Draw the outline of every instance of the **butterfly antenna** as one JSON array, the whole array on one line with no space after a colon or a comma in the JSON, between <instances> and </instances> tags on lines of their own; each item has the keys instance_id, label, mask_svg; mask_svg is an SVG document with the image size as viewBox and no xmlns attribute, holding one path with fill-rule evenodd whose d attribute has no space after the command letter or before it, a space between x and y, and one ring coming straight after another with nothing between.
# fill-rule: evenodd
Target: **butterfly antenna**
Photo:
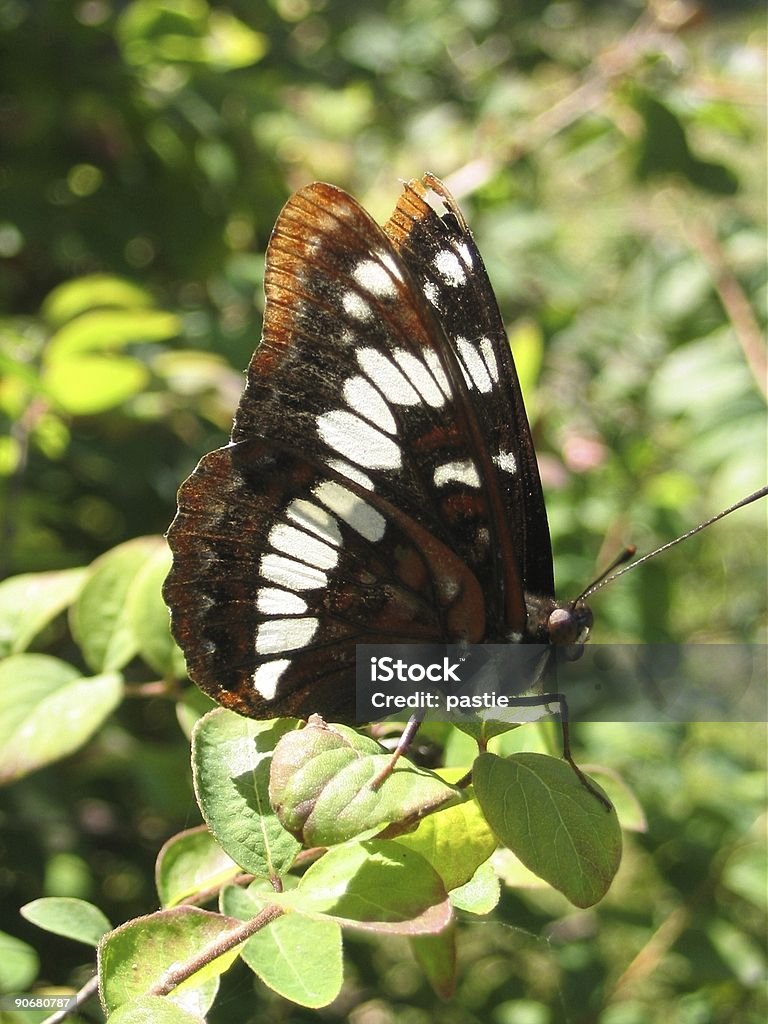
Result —
<instances>
[{"instance_id":1,"label":"butterfly antenna","mask_svg":"<svg viewBox=\"0 0 768 1024\"><path fill-rule=\"evenodd\" d=\"M572 604L576 604L582 601L590 594L600 587L608 576L634 556L637 549L635 545L627 545L613 560L599 576L580 594L576 598Z\"/></svg>"},{"instance_id":2,"label":"butterfly antenna","mask_svg":"<svg viewBox=\"0 0 768 1024\"><path fill-rule=\"evenodd\" d=\"M580 596L577 600L581 601L586 599L600 589L630 570L700 532L738 509L750 504L768 495L768 485L744 498L713 516L675 539L664 544L639 558L615 572L616 568L632 558L636 550L633 546L625 548L611 564Z\"/></svg>"}]
</instances>

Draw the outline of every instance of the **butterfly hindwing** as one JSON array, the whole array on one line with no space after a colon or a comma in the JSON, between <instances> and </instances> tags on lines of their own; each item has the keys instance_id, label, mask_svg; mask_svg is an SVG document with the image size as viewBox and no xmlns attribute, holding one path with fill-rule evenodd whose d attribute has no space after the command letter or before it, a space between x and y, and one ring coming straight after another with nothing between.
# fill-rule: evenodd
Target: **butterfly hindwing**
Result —
<instances>
[{"instance_id":1,"label":"butterfly hindwing","mask_svg":"<svg viewBox=\"0 0 768 1024\"><path fill-rule=\"evenodd\" d=\"M332 720L353 720L354 703L355 644L436 642L460 628L469 642L481 639L484 629L484 601L476 578L458 558L419 524L372 493L365 496L360 486L270 441L253 440L227 446L206 456L179 492L179 510L169 535L176 559L164 593L174 612L174 633L186 654L191 677L219 703L256 718L285 713L306 716L319 708Z\"/></svg>"}]
</instances>

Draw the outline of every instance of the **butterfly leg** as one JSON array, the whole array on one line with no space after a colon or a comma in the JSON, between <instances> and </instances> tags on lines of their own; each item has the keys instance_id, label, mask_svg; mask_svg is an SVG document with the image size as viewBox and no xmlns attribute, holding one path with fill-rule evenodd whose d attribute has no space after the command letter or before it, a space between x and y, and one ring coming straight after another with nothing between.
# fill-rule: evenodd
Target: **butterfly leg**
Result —
<instances>
[{"instance_id":1,"label":"butterfly leg","mask_svg":"<svg viewBox=\"0 0 768 1024\"><path fill-rule=\"evenodd\" d=\"M572 756L570 746L570 735L569 714L567 700L563 693L554 692L522 696L517 696L510 699L510 705L534 707L542 707L551 704L558 704L562 736L562 757L570 766L583 786L603 804L607 810L612 810L612 804L590 781L578 766Z\"/></svg>"},{"instance_id":2,"label":"butterfly leg","mask_svg":"<svg viewBox=\"0 0 768 1024\"><path fill-rule=\"evenodd\" d=\"M407 751L424 719L424 713L417 712L410 717L388 762L371 782L371 788L375 790L379 788L386 779L392 773L399 758Z\"/></svg>"}]
</instances>

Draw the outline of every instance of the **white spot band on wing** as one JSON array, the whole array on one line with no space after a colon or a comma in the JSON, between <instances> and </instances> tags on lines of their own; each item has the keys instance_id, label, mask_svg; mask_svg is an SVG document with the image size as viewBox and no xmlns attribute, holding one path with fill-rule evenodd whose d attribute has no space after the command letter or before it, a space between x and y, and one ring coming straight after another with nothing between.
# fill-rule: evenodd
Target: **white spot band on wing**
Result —
<instances>
[{"instance_id":1,"label":"white spot band on wing","mask_svg":"<svg viewBox=\"0 0 768 1024\"><path fill-rule=\"evenodd\" d=\"M316 421L318 432L322 440L342 456L365 468L390 469L397 469L401 467L401 454L399 446L382 432L364 421L349 411L338 409L317 417Z\"/></svg>"},{"instance_id":2,"label":"white spot band on wing","mask_svg":"<svg viewBox=\"0 0 768 1024\"><path fill-rule=\"evenodd\" d=\"M495 353L491 341L488 337L484 336L480 338L480 349L487 368L488 372L494 383L498 382L499 378L499 371Z\"/></svg>"},{"instance_id":3,"label":"white spot band on wing","mask_svg":"<svg viewBox=\"0 0 768 1024\"><path fill-rule=\"evenodd\" d=\"M341 459L332 459L327 462L328 467L343 476L357 483L364 488L373 491L374 487L373 481L357 467Z\"/></svg>"},{"instance_id":4,"label":"white spot band on wing","mask_svg":"<svg viewBox=\"0 0 768 1024\"><path fill-rule=\"evenodd\" d=\"M363 371L389 402L399 405L412 406L420 404L420 397L404 375L392 361L376 349L364 348L357 351L357 359L360 366Z\"/></svg>"},{"instance_id":5,"label":"white spot band on wing","mask_svg":"<svg viewBox=\"0 0 768 1024\"><path fill-rule=\"evenodd\" d=\"M469 376L468 382L476 388L480 393L487 394L492 390L493 384L484 360L476 347L468 339L458 336L456 340L456 345L465 374Z\"/></svg>"},{"instance_id":6,"label":"white spot band on wing","mask_svg":"<svg viewBox=\"0 0 768 1024\"><path fill-rule=\"evenodd\" d=\"M370 319L374 315L370 306L361 295L350 289L343 294L342 299L342 304L346 313L357 320L365 321Z\"/></svg>"},{"instance_id":7,"label":"white spot band on wing","mask_svg":"<svg viewBox=\"0 0 768 1024\"><path fill-rule=\"evenodd\" d=\"M289 659L279 659L260 665L253 674L252 679L255 689L266 701L274 699L280 677L291 663Z\"/></svg>"},{"instance_id":8,"label":"white spot band on wing","mask_svg":"<svg viewBox=\"0 0 768 1024\"><path fill-rule=\"evenodd\" d=\"M397 424L388 406L378 390L364 377L360 375L354 375L345 381L343 391L345 399L355 412L365 417L381 429L391 434L397 434Z\"/></svg>"},{"instance_id":9,"label":"white spot band on wing","mask_svg":"<svg viewBox=\"0 0 768 1024\"><path fill-rule=\"evenodd\" d=\"M338 551L323 541L296 528L287 524L278 522L271 529L268 538L269 542L274 548L320 569L327 570L332 568L338 563Z\"/></svg>"},{"instance_id":10,"label":"white spot band on wing","mask_svg":"<svg viewBox=\"0 0 768 1024\"><path fill-rule=\"evenodd\" d=\"M434 480L435 486L440 487L450 483L459 483L472 488L479 488L481 483L477 468L471 460L448 462L436 467L434 471Z\"/></svg>"},{"instance_id":11,"label":"white spot band on wing","mask_svg":"<svg viewBox=\"0 0 768 1024\"><path fill-rule=\"evenodd\" d=\"M257 610L266 615L300 615L305 613L308 607L305 601L295 593L275 588L264 587L259 590L257 596Z\"/></svg>"},{"instance_id":12,"label":"white spot band on wing","mask_svg":"<svg viewBox=\"0 0 768 1024\"><path fill-rule=\"evenodd\" d=\"M263 556L260 565L259 572L263 578L284 588L293 591L311 590L325 587L329 581L326 573L318 569L281 555L270 553Z\"/></svg>"},{"instance_id":13,"label":"white spot band on wing","mask_svg":"<svg viewBox=\"0 0 768 1024\"><path fill-rule=\"evenodd\" d=\"M336 547L340 546L342 540L338 525L337 520L324 509L312 502L302 499L294 499L288 506L286 510L286 517L303 529L313 533L326 543Z\"/></svg>"},{"instance_id":14,"label":"white spot band on wing","mask_svg":"<svg viewBox=\"0 0 768 1024\"><path fill-rule=\"evenodd\" d=\"M313 489L314 496L368 541L375 542L381 539L385 533L386 522L383 516L365 501L338 483L331 481L326 481Z\"/></svg>"},{"instance_id":15,"label":"white spot band on wing","mask_svg":"<svg viewBox=\"0 0 768 1024\"><path fill-rule=\"evenodd\" d=\"M311 642L319 626L319 620L314 617L300 618L274 619L259 624L256 636L255 647L257 654L272 654L290 651L304 647Z\"/></svg>"},{"instance_id":16,"label":"white spot band on wing","mask_svg":"<svg viewBox=\"0 0 768 1024\"><path fill-rule=\"evenodd\" d=\"M501 451L493 457L493 462L499 469L512 475L517 472L517 465L515 457L512 452L505 451Z\"/></svg>"},{"instance_id":17,"label":"white spot band on wing","mask_svg":"<svg viewBox=\"0 0 768 1024\"><path fill-rule=\"evenodd\" d=\"M424 402L434 408L442 408L446 402L446 395L439 385L444 383L447 388L448 381L443 372L436 354L427 349L425 353L425 359L431 357L429 366L423 361L405 349L397 349L393 353L396 362L418 392ZM435 373L436 368L439 373Z\"/></svg>"},{"instance_id":18,"label":"white spot band on wing","mask_svg":"<svg viewBox=\"0 0 768 1024\"><path fill-rule=\"evenodd\" d=\"M435 256L433 263L438 273L449 286L457 287L466 283L466 272L464 268L455 253L449 250L443 250Z\"/></svg>"},{"instance_id":19,"label":"white spot band on wing","mask_svg":"<svg viewBox=\"0 0 768 1024\"><path fill-rule=\"evenodd\" d=\"M436 285L430 281L425 281L423 287L423 292L427 300L431 305L439 310L440 306L439 295L439 291Z\"/></svg>"},{"instance_id":20,"label":"white spot band on wing","mask_svg":"<svg viewBox=\"0 0 768 1024\"><path fill-rule=\"evenodd\" d=\"M363 288L378 298L395 298L397 294L397 287L386 267L373 260L363 260L352 270L352 276Z\"/></svg>"}]
</instances>

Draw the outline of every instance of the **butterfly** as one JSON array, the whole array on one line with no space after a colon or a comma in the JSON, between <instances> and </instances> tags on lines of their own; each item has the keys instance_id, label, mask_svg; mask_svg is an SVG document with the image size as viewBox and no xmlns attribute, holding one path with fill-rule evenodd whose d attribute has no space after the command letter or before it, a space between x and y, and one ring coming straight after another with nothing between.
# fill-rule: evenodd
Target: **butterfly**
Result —
<instances>
[{"instance_id":1,"label":"butterfly","mask_svg":"<svg viewBox=\"0 0 768 1024\"><path fill-rule=\"evenodd\" d=\"M264 334L251 362L228 446L206 455L179 491L177 514L167 534L174 561L164 588L175 638L185 653L190 677L219 704L254 718L319 714L331 721L354 722L356 645L413 643L581 645L587 638L593 617L582 599L563 603L555 599L552 552L543 492L522 393L498 306L480 254L458 205L440 180L428 174L406 183L390 220L381 228L349 194L329 184L313 183L293 194L278 217L266 254Z\"/></svg>"}]
</instances>

